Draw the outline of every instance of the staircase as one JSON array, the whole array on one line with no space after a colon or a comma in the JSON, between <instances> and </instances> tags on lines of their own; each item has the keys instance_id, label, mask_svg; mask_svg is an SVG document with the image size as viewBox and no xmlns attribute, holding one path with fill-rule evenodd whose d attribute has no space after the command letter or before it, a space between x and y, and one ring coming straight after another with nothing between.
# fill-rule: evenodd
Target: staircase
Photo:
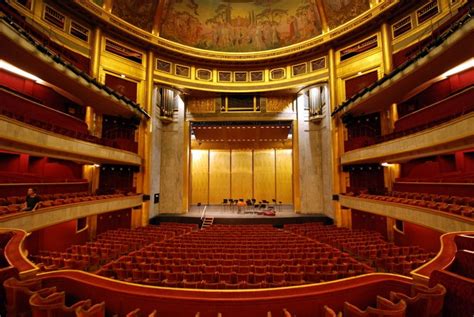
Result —
<instances>
[{"instance_id":1,"label":"staircase","mask_svg":"<svg viewBox=\"0 0 474 317\"><path fill-rule=\"evenodd\" d=\"M212 225L214 221L214 217L205 217L202 224L201 228L202 229L200 230L205 229L209 227L212 226Z\"/></svg>"}]
</instances>

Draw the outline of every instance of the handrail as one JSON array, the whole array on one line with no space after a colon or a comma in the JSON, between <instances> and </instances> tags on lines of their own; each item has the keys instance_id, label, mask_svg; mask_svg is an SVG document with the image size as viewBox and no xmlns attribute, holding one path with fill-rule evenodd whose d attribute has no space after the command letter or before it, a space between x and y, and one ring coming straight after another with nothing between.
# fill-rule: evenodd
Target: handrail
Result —
<instances>
[{"instance_id":1,"label":"handrail","mask_svg":"<svg viewBox=\"0 0 474 317\"><path fill-rule=\"evenodd\" d=\"M207 206L208 205L205 205L202 212L200 220L201 219L202 221L205 217Z\"/></svg>"}]
</instances>

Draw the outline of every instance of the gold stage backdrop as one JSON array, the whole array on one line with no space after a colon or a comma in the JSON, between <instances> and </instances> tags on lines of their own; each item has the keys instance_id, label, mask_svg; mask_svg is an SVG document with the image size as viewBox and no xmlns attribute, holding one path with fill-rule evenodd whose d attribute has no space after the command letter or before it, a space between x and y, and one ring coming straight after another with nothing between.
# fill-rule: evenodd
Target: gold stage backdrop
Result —
<instances>
[{"instance_id":1,"label":"gold stage backdrop","mask_svg":"<svg viewBox=\"0 0 474 317\"><path fill-rule=\"evenodd\" d=\"M224 198L243 199L254 198L258 201L275 199L285 204L293 204L292 165L292 149L272 149L270 150L192 150L191 157L191 204L221 204Z\"/></svg>"}]
</instances>

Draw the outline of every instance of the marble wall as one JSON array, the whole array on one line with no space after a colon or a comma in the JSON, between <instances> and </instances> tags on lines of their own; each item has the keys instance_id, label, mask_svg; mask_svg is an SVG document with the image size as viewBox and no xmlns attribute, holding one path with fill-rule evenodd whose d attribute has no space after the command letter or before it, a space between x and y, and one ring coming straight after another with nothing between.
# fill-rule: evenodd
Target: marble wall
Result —
<instances>
[{"instance_id":1,"label":"marble wall","mask_svg":"<svg viewBox=\"0 0 474 317\"><path fill-rule=\"evenodd\" d=\"M161 140L156 143L154 152L155 156L152 160L157 160L158 155L161 159L159 170L159 182L160 196L159 213L183 213L183 199L184 181L188 178L184 176L184 165L188 154L185 145L185 112L184 102L180 97L176 97L176 101L178 105L178 110L174 115L174 119L172 123L162 124L159 132L161 135Z\"/></svg>"},{"instance_id":2,"label":"marble wall","mask_svg":"<svg viewBox=\"0 0 474 317\"><path fill-rule=\"evenodd\" d=\"M301 214L323 213L333 218L331 195L332 197L331 157L331 143L329 126L330 116L326 105L323 109L324 118L320 121L309 121L308 98L305 94L298 96L297 102L299 165L299 171Z\"/></svg>"},{"instance_id":3,"label":"marble wall","mask_svg":"<svg viewBox=\"0 0 474 317\"><path fill-rule=\"evenodd\" d=\"M333 208L334 204L332 200L333 190L333 163L334 161L332 155L333 155L331 127L332 122L331 115L331 104L327 104L322 107L323 118L320 123L321 133L321 150L323 154L321 163L322 163L323 206L324 212L328 217L335 219L334 209ZM330 100L328 95L325 100ZM326 89L326 94L330 93Z\"/></svg>"},{"instance_id":4,"label":"marble wall","mask_svg":"<svg viewBox=\"0 0 474 317\"><path fill-rule=\"evenodd\" d=\"M161 196L161 175L160 177L161 169L161 150L163 129L163 125L158 117L160 112L158 106L154 106L158 103L155 100L157 97L154 92L153 99L154 97L151 118L152 122L151 145L151 158L150 162L149 167L151 171L150 176L150 204L149 217L150 219L158 215L160 203L154 204L154 194L159 193Z\"/></svg>"}]
</instances>

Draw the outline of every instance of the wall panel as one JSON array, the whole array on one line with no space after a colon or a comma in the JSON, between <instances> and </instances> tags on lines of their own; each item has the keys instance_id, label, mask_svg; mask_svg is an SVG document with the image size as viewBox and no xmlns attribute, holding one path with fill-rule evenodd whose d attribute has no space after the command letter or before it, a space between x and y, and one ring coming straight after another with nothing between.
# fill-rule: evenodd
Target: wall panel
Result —
<instances>
[{"instance_id":1,"label":"wall panel","mask_svg":"<svg viewBox=\"0 0 474 317\"><path fill-rule=\"evenodd\" d=\"M195 204L199 203L206 204L208 203L209 184L208 179L209 175L208 164L209 163L208 159L209 151L205 150L192 150L191 153L192 158L191 161L191 204Z\"/></svg>"},{"instance_id":2,"label":"wall panel","mask_svg":"<svg viewBox=\"0 0 474 317\"><path fill-rule=\"evenodd\" d=\"M284 150L276 150L275 154L276 166L276 199L284 204L293 204L293 189L292 166L292 150L286 149Z\"/></svg>"},{"instance_id":3,"label":"wall panel","mask_svg":"<svg viewBox=\"0 0 474 317\"><path fill-rule=\"evenodd\" d=\"M265 200L270 201L275 198L275 150L254 150L254 197L258 200L256 201Z\"/></svg>"},{"instance_id":4,"label":"wall panel","mask_svg":"<svg viewBox=\"0 0 474 317\"><path fill-rule=\"evenodd\" d=\"M293 204L292 150L275 150L270 150L192 150L191 167L191 204L195 205L198 203L216 205L222 204L224 198L243 199L254 198L258 201L265 200L271 202L273 198L285 204Z\"/></svg>"},{"instance_id":5,"label":"wall panel","mask_svg":"<svg viewBox=\"0 0 474 317\"><path fill-rule=\"evenodd\" d=\"M230 198L230 186L231 182L230 163L230 151L211 150L209 157L209 204L218 204L222 203L224 198Z\"/></svg>"},{"instance_id":6,"label":"wall panel","mask_svg":"<svg viewBox=\"0 0 474 317\"><path fill-rule=\"evenodd\" d=\"M241 198L246 199L253 198L253 174L252 151L231 151L231 169L232 173L231 188L232 193L230 198L237 199Z\"/></svg>"}]
</instances>

